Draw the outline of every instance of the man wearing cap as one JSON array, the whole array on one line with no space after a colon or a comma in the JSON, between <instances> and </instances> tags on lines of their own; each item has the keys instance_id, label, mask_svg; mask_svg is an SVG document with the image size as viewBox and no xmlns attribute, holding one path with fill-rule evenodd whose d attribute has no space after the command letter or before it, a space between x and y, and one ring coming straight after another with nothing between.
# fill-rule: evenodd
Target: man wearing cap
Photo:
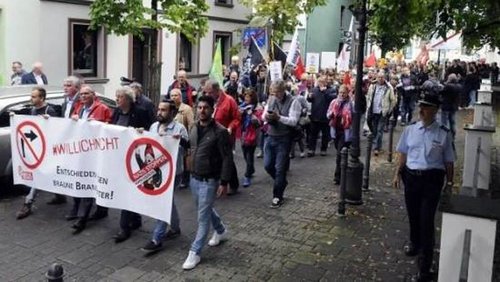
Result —
<instances>
[{"instance_id":1,"label":"man wearing cap","mask_svg":"<svg viewBox=\"0 0 500 282\"><path fill-rule=\"evenodd\" d=\"M410 242L405 248L405 255L410 256L418 256L418 266L419 270L415 281L431 281L430 270L433 256L434 238L434 220L437 207L443 187L450 190L453 185L453 164L455 157L452 145L452 135L449 129L439 124L436 120L436 116L440 103L438 95L425 94L419 102L419 111L420 121L412 124L405 129L400 139L396 150L399 154L399 160L393 183L395 188L399 188L401 179L405 190L405 199L410 225Z\"/></svg>"},{"instance_id":2,"label":"man wearing cap","mask_svg":"<svg viewBox=\"0 0 500 282\"><path fill-rule=\"evenodd\" d=\"M151 124L155 122L156 120L155 106L151 100L143 94L143 88L141 84L137 82L134 82L129 85L132 89L134 91L135 97L135 102L136 106L140 107L145 110L148 114L149 119L150 117L150 121Z\"/></svg>"}]
</instances>

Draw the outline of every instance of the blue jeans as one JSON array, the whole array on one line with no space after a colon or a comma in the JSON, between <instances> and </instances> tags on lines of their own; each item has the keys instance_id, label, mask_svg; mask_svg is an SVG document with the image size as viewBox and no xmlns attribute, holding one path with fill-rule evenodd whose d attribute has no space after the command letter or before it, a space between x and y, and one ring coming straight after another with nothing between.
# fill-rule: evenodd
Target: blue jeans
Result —
<instances>
[{"instance_id":1,"label":"blue jeans","mask_svg":"<svg viewBox=\"0 0 500 282\"><path fill-rule=\"evenodd\" d=\"M216 191L219 185L219 180L212 178L204 180L200 180L196 179L192 176L190 180L190 187L195 204L197 208L198 218L198 226L195 239L192 244L190 250L199 255L207 239L211 223L213 227L218 234L222 234L225 230L225 226L223 225L219 216L213 207L216 196Z\"/></svg>"},{"instance_id":2,"label":"blue jeans","mask_svg":"<svg viewBox=\"0 0 500 282\"><path fill-rule=\"evenodd\" d=\"M474 105L476 101L476 97L477 91L475 90L470 90L469 95L469 106L473 106Z\"/></svg>"},{"instance_id":3,"label":"blue jeans","mask_svg":"<svg viewBox=\"0 0 500 282\"><path fill-rule=\"evenodd\" d=\"M274 181L273 190L273 198L283 199L283 195L287 185L286 176L288 167L290 146L291 140L289 134L284 136L267 136L266 138L264 150L264 164L266 172L272 177Z\"/></svg>"},{"instance_id":4,"label":"blue jeans","mask_svg":"<svg viewBox=\"0 0 500 282\"><path fill-rule=\"evenodd\" d=\"M25 200L25 204L32 204L34 201L38 194L38 190L36 188L32 187L31 186L29 194L26 196Z\"/></svg>"},{"instance_id":5,"label":"blue jeans","mask_svg":"<svg viewBox=\"0 0 500 282\"><path fill-rule=\"evenodd\" d=\"M381 114L372 114L372 118L371 122L372 122L371 128L374 138L373 140L374 150L380 150L382 147L382 143L384 130L383 129L385 124L386 118Z\"/></svg>"},{"instance_id":6,"label":"blue jeans","mask_svg":"<svg viewBox=\"0 0 500 282\"><path fill-rule=\"evenodd\" d=\"M161 242L166 232L167 227L168 223L165 222L157 219L156 224L153 233L152 241L157 244ZM171 218L170 227L173 231L180 231L179 217L175 202L175 195L173 195L172 204ZM174 183L174 193L180 182L182 179L183 174L179 174L175 176Z\"/></svg>"},{"instance_id":7,"label":"blue jeans","mask_svg":"<svg viewBox=\"0 0 500 282\"><path fill-rule=\"evenodd\" d=\"M412 96L408 97L403 97L402 103L401 114L401 118L402 116L401 122L407 123L411 123L413 115L413 113L415 109L415 99L412 94Z\"/></svg>"},{"instance_id":8,"label":"blue jeans","mask_svg":"<svg viewBox=\"0 0 500 282\"><path fill-rule=\"evenodd\" d=\"M443 111L442 109L441 114L441 124L446 127L449 128L452 133L452 134L454 137L456 132L455 125L455 117L456 111Z\"/></svg>"}]
</instances>

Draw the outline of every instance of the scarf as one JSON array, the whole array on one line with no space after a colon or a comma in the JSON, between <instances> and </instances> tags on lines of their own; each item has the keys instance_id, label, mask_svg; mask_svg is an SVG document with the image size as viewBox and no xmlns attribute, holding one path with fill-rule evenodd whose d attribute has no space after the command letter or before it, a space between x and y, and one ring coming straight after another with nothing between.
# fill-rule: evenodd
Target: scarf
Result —
<instances>
[{"instance_id":1,"label":"scarf","mask_svg":"<svg viewBox=\"0 0 500 282\"><path fill-rule=\"evenodd\" d=\"M332 101L329 108L327 112L331 113L331 117L329 125L332 127L336 127L339 118L341 119L341 123L342 129L350 129L352 122L352 108L351 104L349 100L345 100L339 97Z\"/></svg>"},{"instance_id":2,"label":"scarf","mask_svg":"<svg viewBox=\"0 0 500 282\"><path fill-rule=\"evenodd\" d=\"M189 83L187 81L185 84L186 95L187 97L187 104L191 107L193 107L193 103L192 94L193 89ZM183 89L180 84L177 80L175 80L172 85L171 88L173 89L177 88L181 90L182 91ZM182 98L182 93L181 95L181 100Z\"/></svg>"}]
</instances>

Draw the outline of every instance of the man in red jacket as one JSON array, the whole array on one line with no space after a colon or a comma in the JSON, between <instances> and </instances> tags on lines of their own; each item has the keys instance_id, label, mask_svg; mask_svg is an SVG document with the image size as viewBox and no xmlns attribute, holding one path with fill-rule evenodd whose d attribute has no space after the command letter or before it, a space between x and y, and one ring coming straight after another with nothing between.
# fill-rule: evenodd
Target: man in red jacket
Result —
<instances>
[{"instance_id":1,"label":"man in red jacket","mask_svg":"<svg viewBox=\"0 0 500 282\"><path fill-rule=\"evenodd\" d=\"M75 121L79 119L89 120L93 120L108 123L111 121L112 111L104 104L98 100L93 89L88 85L82 85L79 93L81 102L81 106L74 111L72 117ZM89 219L90 212L94 203L94 198L82 198L77 213L77 221L72 226L73 230L73 234L77 234L84 230ZM99 214L94 218L99 219L106 217L109 209L103 207L97 206L95 214Z\"/></svg>"},{"instance_id":2,"label":"man in red jacket","mask_svg":"<svg viewBox=\"0 0 500 282\"><path fill-rule=\"evenodd\" d=\"M240 125L241 118L238 106L232 97L224 93L217 81L210 80L205 83L204 92L214 98L216 102L213 116L216 122L220 123L222 125L227 129L234 148L235 136L236 132ZM239 182L236 167L233 161L233 172L229 183L230 189L227 195L232 195L237 193Z\"/></svg>"},{"instance_id":3,"label":"man in red jacket","mask_svg":"<svg viewBox=\"0 0 500 282\"><path fill-rule=\"evenodd\" d=\"M182 98L182 102L192 107L196 101L196 99L193 95L193 92L196 91L194 87L191 86L187 80L187 75L185 71L183 70L178 71L178 72L174 82L169 86L168 91L166 95L166 97L170 99L170 96L171 90L177 88L181 90Z\"/></svg>"},{"instance_id":4,"label":"man in red jacket","mask_svg":"<svg viewBox=\"0 0 500 282\"><path fill-rule=\"evenodd\" d=\"M111 122L112 111L104 104L100 102L91 86L87 85L82 85L80 91L80 98L81 104L75 109L73 113L72 118L76 120L81 119L91 120L95 120L107 123Z\"/></svg>"}]
</instances>

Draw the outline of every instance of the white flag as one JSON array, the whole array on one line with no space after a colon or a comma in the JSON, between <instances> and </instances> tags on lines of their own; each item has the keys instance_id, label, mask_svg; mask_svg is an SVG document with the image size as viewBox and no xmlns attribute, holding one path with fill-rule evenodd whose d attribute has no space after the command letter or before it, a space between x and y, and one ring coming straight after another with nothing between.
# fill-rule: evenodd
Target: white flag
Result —
<instances>
[{"instance_id":1,"label":"white flag","mask_svg":"<svg viewBox=\"0 0 500 282\"><path fill-rule=\"evenodd\" d=\"M288 64L295 65L296 63L298 50L299 48L298 33L297 29L296 29L293 36L289 51L287 55L286 63Z\"/></svg>"},{"instance_id":2,"label":"white flag","mask_svg":"<svg viewBox=\"0 0 500 282\"><path fill-rule=\"evenodd\" d=\"M352 16L351 18L349 30L348 32L344 32L344 44L342 49L337 60L337 70L340 71L345 71L349 70L350 52L351 52L353 35L354 35L354 19Z\"/></svg>"}]
</instances>

